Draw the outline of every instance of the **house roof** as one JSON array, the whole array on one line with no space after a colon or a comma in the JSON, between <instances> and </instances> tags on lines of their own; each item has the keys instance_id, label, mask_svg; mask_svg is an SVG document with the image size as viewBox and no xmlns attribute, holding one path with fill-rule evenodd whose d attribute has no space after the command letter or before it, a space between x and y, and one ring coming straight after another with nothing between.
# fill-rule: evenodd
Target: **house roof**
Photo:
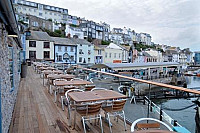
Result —
<instances>
[{"instance_id":1,"label":"house roof","mask_svg":"<svg viewBox=\"0 0 200 133\"><path fill-rule=\"evenodd\" d=\"M166 67L175 66L179 66L180 64L176 62L146 62L148 63L144 62L139 62L141 63L107 63L103 65L105 65L109 68L113 69L114 70L136 70L140 69L155 68L160 67L164 67L168 66Z\"/></svg>"},{"instance_id":2,"label":"house roof","mask_svg":"<svg viewBox=\"0 0 200 133\"><path fill-rule=\"evenodd\" d=\"M149 53L145 52L143 52L143 55L148 57L152 57Z\"/></svg>"},{"instance_id":3,"label":"house roof","mask_svg":"<svg viewBox=\"0 0 200 133\"><path fill-rule=\"evenodd\" d=\"M77 45L77 43L76 43L72 40L68 38L55 37L51 37L54 41L56 45Z\"/></svg>"},{"instance_id":4,"label":"house roof","mask_svg":"<svg viewBox=\"0 0 200 133\"><path fill-rule=\"evenodd\" d=\"M27 36L27 40L32 40L45 41L53 41L53 40L46 32L38 31L29 31L31 32L31 36Z\"/></svg>"},{"instance_id":5,"label":"house roof","mask_svg":"<svg viewBox=\"0 0 200 133\"><path fill-rule=\"evenodd\" d=\"M93 45L93 44L84 39L76 38L71 38L69 39L73 41L77 44L88 45Z\"/></svg>"},{"instance_id":6,"label":"house roof","mask_svg":"<svg viewBox=\"0 0 200 133\"><path fill-rule=\"evenodd\" d=\"M97 49L101 50L99 49L104 50L102 49L106 48L107 45L94 45L94 49L99 50Z\"/></svg>"}]
</instances>

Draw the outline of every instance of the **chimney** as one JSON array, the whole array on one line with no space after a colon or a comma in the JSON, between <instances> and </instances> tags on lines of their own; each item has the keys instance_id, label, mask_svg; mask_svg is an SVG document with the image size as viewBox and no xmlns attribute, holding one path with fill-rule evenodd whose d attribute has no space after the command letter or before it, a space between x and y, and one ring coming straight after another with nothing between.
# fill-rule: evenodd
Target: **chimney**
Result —
<instances>
[{"instance_id":1,"label":"chimney","mask_svg":"<svg viewBox=\"0 0 200 133\"><path fill-rule=\"evenodd\" d=\"M69 32L67 35L67 39L68 37L70 40L71 36Z\"/></svg>"}]
</instances>

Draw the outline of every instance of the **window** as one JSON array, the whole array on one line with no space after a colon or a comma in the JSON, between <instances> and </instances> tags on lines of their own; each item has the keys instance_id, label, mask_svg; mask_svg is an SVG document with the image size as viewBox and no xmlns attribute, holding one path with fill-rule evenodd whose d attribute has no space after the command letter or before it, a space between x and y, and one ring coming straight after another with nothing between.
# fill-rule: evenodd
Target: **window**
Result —
<instances>
[{"instance_id":1,"label":"window","mask_svg":"<svg viewBox=\"0 0 200 133\"><path fill-rule=\"evenodd\" d=\"M92 54L91 53L91 50L88 50L88 55Z\"/></svg>"},{"instance_id":2,"label":"window","mask_svg":"<svg viewBox=\"0 0 200 133\"><path fill-rule=\"evenodd\" d=\"M35 59L36 59L36 51L29 51L29 59L32 59L30 60Z\"/></svg>"},{"instance_id":3,"label":"window","mask_svg":"<svg viewBox=\"0 0 200 133\"><path fill-rule=\"evenodd\" d=\"M55 16L58 16L56 15L58 14L54 13Z\"/></svg>"},{"instance_id":4,"label":"window","mask_svg":"<svg viewBox=\"0 0 200 133\"><path fill-rule=\"evenodd\" d=\"M29 47L36 47L36 41L29 41Z\"/></svg>"},{"instance_id":5,"label":"window","mask_svg":"<svg viewBox=\"0 0 200 133\"><path fill-rule=\"evenodd\" d=\"M51 15L52 15L51 11L50 14Z\"/></svg>"},{"instance_id":6,"label":"window","mask_svg":"<svg viewBox=\"0 0 200 133\"><path fill-rule=\"evenodd\" d=\"M47 14L47 12L44 13Z\"/></svg>"},{"instance_id":7,"label":"window","mask_svg":"<svg viewBox=\"0 0 200 133\"><path fill-rule=\"evenodd\" d=\"M114 58L116 58L116 53L114 53Z\"/></svg>"},{"instance_id":8,"label":"window","mask_svg":"<svg viewBox=\"0 0 200 133\"><path fill-rule=\"evenodd\" d=\"M50 56L50 51L44 51L44 58L48 58L49 60Z\"/></svg>"},{"instance_id":9,"label":"window","mask_svg":"<svg viewBox=\"0 0 200 133\"><path fill-rule=\"evenodd\" d=\"M119 59L121 55L119 52Z\"/></svg>"},{"instance_id":10,"label":"window","mask_svg":"<svg viewBox=\"0 0 200 133\"><path fill-rule=\"evenodd\" d=\"M108 55L107 51L105 54L105 58L107 58L107 53Z\"/></svg>"},{"instance_id":11,"label":"window","mask_svg":"<svg viewBox=\"0 0 200 133\"><path fill-rule=\"evenodd\" d=\"M89 59L88 57L88 64L91 60L90 57Z\"/></svg>"},{"instance_id":12,"label":"window","mask_svg":"<svg viewBox=\"0 0 200 133\"><path fill-rule=\"evenodd\" d=\"M45 28L45 23L43 23L43 28Z\"/></svg>"},{"instance_id":13,"label":"window","mask_svg":"<svg viewBox=\"0 0 200 133\"><path fill-rule=\"evenodd\" d=\"M74 62L74 56L70 56L72 62L73 60Z\"/></svg>"},{"instance_id":14,"label":"window","mask_svg":"<svg viewBox=\"0 0 200 133\"><path fill-rule=\"evenodd\" d=\"M33 11L30 9L29 7L29 11Z\"/></svg>"},{"instance_id":15,"label":"window","mask_svg":"<svg viewBox=\"0 0 200 133\"><path fill-rule=\"evenodd\" d=\"M40 3L39 5L39 9L42 10L43 8L43 7Z\"/></svg>"},{"instance_id":16,"label":"window","mask_svg":"<svg viewBox=\"0 0 200 133\"><path fill-rule=\"evenodd\" d=\"M101 50L98 50L98 55L101 55Z\"/></svg>"},{"instance_id":17,"label":"window","mask_svg":"<svg viewBox=\"0 0 200 133\"><path fill-rule=\"evenodd\" d=\"M62 51L61 46L58 46L58 51L61 52Z\"/></svg>"},{"instance_id":18,"label":"window","mask_svg":"<svg viewBox=\"0 0 200 133\"><path fill-rule=\"evenodd\" d=\"M39 13L39 16L42 16L42 13Z\"/></svg>"},{"instance_id":19,"label":"window","mask_svg":"<svg viewBox=\"0 0 200 133\"><path fill-rule=\"evenodd\" d=\"M82 62L82 57L79 57L79 62Z\"/></svg>"},{"instance_id":20,"label":"window","mask_svg":"<svg viewBox=\"0 0 200 133\"><path fill-rule=\"evenodd\" d=\"M88 47L91 47L91 45L88 45Z\"/></svg>"},{"instance_id":21,"label":"window","mask_svg":"<svg viewBox=\"0 0 200 133\"><path fill-rule=\"evenodd\" d=\"M57 61L62 61L62 55L59 55Z\"/></svg>"},{"instance_id":22,"label":"window","mask_svg":"<svg viewBox=\"0 0 200 133\"><path fill-rule=\"evenodd\" d=\"M48 42L44 42L44 48L50 48L50 43Z\"/></svg>"},{"instance_id":23,"label":"window","mask_svg":"<svg viewBox=\"0 0 200 133\"><path fill-rule=\"evenodd\" d=\"M36 9L34 9L34 12L36 12Z\"/></svg>"},{"instance_id":24,"label":"window","mask_svg":"<svg viewBox=\"0 0 200 133\"><path fill-rule=\"evenodd\" d=\"M74 52L74 49L71 45L70 50L72 52Z\"/></svg>"},{"instance_id":25,"label":"window","mask_svg":"<svg viewBox=\"0 0 200 133\"><path fill-rule=\"evenodd\" d=\"M32 21L32 25L36 27L38 27L38 22L34 21L33 23Z\"/></svg>"},{"instance_id":26,"label":"window","mask_svg":"<svg viewBox=\"0 0 200 133\"><path fill-rule=\"evenodd\" d=\"M65 48L65 52L67 52L67 45Z\"/></svg>"},{"instance_id":27,"label":"window","mask_svg":"<svg viewBox=\"0 0 200 133\"><path fill-rule=\"evenodd\" d=\"M82 50L83 49L79 49L79 54L84 54Z\"/></svg>"},{"instance_id":28,"label":"window","mask_svg":"<svg viewBox=\"0 0 200 133\"><path fill-rule=\"evenodd\" d=\"M82 46L82 44L79 45Z\"/></svg>"},{"instance_id":29,"label":"window","mask_svg":"<svg viewBox=\"0 0 200 133\"><path fill-rule=\"evenodd\" d=\"M111 58L111 53L109 53L109 57Z\"/></svg>"}]
</instances>

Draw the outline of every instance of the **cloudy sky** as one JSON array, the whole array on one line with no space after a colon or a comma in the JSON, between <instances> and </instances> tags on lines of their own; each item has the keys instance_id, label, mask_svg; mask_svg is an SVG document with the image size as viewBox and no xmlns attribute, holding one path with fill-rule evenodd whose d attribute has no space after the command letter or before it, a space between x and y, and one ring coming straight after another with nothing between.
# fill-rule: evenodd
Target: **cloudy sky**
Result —
<instances>
[{"instance_id":1,"label":"cloudy sky","mask_svg":"<svg viewBox=\"0 0 200 133\"><path fill-rule=\"evenodd\" d=\"M146 32L151 34L153 42L161 44L165 44L173 46L178 46L182 48L190 47L192 51L200 51L200 0L30 0L37 2L69 9L69 14L81 17L84 17L89 20L93 20L97 22L103 21L111 25L111 28L116 27L125 27L130 28L138 32Z\"/></svg>"}]
</instances>

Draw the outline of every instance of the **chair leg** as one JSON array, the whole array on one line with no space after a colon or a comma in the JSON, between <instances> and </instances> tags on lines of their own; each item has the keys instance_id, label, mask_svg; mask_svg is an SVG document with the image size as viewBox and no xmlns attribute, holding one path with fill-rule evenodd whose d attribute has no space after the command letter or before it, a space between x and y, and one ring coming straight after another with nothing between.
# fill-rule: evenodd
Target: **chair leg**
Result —
<instances>
[{"instance_id":1,"label":"chair leg","mask_svg":"<svg viewBox=\"0 0 200 133\"><path fill-rule=\"evenodd\" d=\"M54 102L58 101L57 100L57 95L56 97L57 93L56 95L57 91L55 89L54 95L55 99L54 97Z\"/></svg>"},{"instance_id":2,"label":"chair leg","mask_svg":"<svg viewBox=\"0 0 200 133\"><path fill-rule=\"evenodd\" d=\"M50 88L49 89L50 94L52 95L52 85L49 85Z\"/></svg>"},{"instance_id":3,"label":"chair leg","mask_svg":"<svg viewBox=\"0 0 200 133\"><path fill-rule=\"evenodd\" d=\"M103 133L103 128L101 115L99 114L100 123L101 127L101 132Z\"/></svg>"},{"instance_id":4,"label":"chair leg","mask_svg":"<svg viewBox=\"0 0 200 133\"><path fill-rule=\"evenodd\" d=\"M68 108L68 113L67 117L70 118L70 106L68 102L67 106Z\"/></svg>"},{"instance_id":5,"label":"chair leg","mask_svg":"<svg viewBox=\"0 0 200 133\"><path fill-rule=\"evenodd\" d=\"M62 109L64 112L64 99L62 95L61 97L61 103Z\"/></svg>"},{"instance_id":6,"label":"chair leg","mask_svg":"<svg viewBox=\"0 0 200 133\"><path fill-rule=\"evenodd\" d=\"M127 131L126 120L124 111L122 109L122 111L124 118L124 123L125 131Z\"/></svg>"},{"instance_id":7,"label":"chair leg","mask_svg":"<svg viewBox=\"0 0 200 133\"><path fill-rule=\"evenodd\" d=\"M84 133L86 133L85 121L83 117L82 116L82 120L84 131Z\"/></svg>"},{"instance_id":8,"label":"chair leg","mask_svg":"<svg viewBox=\"0 0 200 133\"><path fill-rule=\"evenodd\" d=\"M110 133L112 133L112 131L110 119L109 113L107 113L108 121L109 127L110 129Z\"/></svg>"}]
</instances>

